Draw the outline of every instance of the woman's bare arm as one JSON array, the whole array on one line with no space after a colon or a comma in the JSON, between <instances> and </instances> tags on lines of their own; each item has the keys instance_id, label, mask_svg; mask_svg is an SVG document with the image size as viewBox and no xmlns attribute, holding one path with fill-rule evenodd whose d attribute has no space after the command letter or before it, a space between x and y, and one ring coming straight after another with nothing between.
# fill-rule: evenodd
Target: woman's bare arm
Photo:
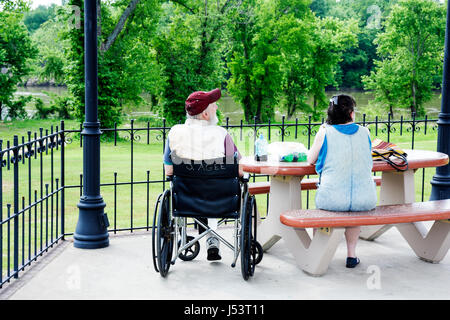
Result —
<instances>
[{"instance_id":1,"label":"woman's bare arm","mask_svg":"<svg viewBox=\"0 0 450 320\"><path fill-rule=\"evenodd\" d=\"M308 153L307 162L311 164L315 164L318 158L320 150L323 144L325 135L325 125L322 125L319 130L315 137L314 142Z\"/></svg>"}]
</instances>

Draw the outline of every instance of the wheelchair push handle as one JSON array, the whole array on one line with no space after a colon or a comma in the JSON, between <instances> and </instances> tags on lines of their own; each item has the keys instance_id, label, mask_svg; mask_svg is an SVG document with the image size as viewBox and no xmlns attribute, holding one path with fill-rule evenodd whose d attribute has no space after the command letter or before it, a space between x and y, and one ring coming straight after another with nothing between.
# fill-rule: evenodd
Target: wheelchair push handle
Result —
<instances>
[{"instance_id":1,"label":"wheelchair push handle","mask_svg":"<svg viewBox=\"0 0 450 320\"><path fill-rule=\"evenodd\" d=\"M244 183L248 183L250 178L250 177L249 173L244 173L244 174L241 178L240 176L240 181Z\"/></svg>"}]
</instances>

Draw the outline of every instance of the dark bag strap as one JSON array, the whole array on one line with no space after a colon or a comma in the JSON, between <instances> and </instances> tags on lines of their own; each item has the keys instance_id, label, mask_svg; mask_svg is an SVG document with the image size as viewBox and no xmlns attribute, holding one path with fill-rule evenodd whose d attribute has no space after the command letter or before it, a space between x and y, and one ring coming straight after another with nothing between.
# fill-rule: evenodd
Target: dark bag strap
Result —
<instances>
[{"instance_id":1,"label":"dark bag strap","mask_svg":"<svg viewBox=\"0 0 450 320\"><path fill-rule=\"evenodd\" d=\"M375 150L373 150L373 153L382 158L382 160L386 162L392 167L399 171L407 171L409 167L408 162L408 161L405 155L400 153L395 150L390 148L389 151L391 152L388 154L382 154ZM390 159L392 157L401 160L401 163L397 163Z\"/></svg>"}]
</instances>

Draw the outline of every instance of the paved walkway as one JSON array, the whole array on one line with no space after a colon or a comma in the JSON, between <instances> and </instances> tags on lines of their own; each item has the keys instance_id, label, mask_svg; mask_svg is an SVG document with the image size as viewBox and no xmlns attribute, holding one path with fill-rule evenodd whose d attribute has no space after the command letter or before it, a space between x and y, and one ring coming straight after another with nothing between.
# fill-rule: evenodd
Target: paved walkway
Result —
<instances>
[{"instance_id":1,"label":"paved walkway","mask_svg":"<svg viewBox=\"0 0 450 320\"><path fill-rule=\"evenodd\" d=\"M235 268L231 268L232 251L222 245L222 260L218 262L207 262L204 243L201 253L194 261L186 262L179 260L171 268L166 279L154 271L151 255L151 233L138 233L110 236L110 246L104 249L88 250L74 248L70 240L65 241L43 257L16 280L0 289L0 299L137 299L214 300L218 299L235 300L253 299L262 300L321 299L450 299L450 258L449 254L440 264L430 264L418 259L394 227L373 242L359 241L357 251L362 263L354 269L348 269L344 267L346 250L344 238L341 243L327 273L321 277L311 277L297 267L292 257L284 247L282 240L272 247L256 270L255 276L248 281L242 280L239 262ZM223 228L223 234L229 238L231 228Z\"/></svg>"}]
</instances>

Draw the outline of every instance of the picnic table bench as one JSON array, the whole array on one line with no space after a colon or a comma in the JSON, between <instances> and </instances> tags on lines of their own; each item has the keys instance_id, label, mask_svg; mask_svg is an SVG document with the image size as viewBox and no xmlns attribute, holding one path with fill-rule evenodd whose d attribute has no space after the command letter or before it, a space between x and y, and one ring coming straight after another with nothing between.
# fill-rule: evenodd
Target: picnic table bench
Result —
<instances>
[{"instance_id":1,"label":"picnic table bench","mask_svg":"<svg viewBox=\"0 0 450 320\"><path fill-rule=\"evenodd\" d=\"M268 181L260 181L262 182L257 182L249 183L248 186L249 193L254 195L263 194L268 194L270 191L270 182ZM301 182L301 190L316 190L319 179L315 178L310 178L308 179L303 179ZM378 187L381 185L381 177L379 176L374 176L374 181Z\"/></svg>"},{"instance_id":2,"label":"picnic table bench","mask_svg":"<svg viewBox=\"0 0 450 320\"><path fill-rule=\"evenodd\" d=\"M374 210L362 212L336 212L317 209L309 210L292 210L280 214L280 222L292 231L286 232L284 236L289 237L293 241L286 241L298 264L303 270L312 275L319 276L326 272L329 264L345 231L345 227L379 225L394 225L419 258L427 262L438 263L444 258L450 247L450 199L442 200L404 204L378 206ZM307 228L319 228L311 239L304 231ZM434 221L433 225L429 231L419 222L424 221ZM299 241L294 239L296 234L303 246L299 245Z\"/></svg>"}]
</instances>

